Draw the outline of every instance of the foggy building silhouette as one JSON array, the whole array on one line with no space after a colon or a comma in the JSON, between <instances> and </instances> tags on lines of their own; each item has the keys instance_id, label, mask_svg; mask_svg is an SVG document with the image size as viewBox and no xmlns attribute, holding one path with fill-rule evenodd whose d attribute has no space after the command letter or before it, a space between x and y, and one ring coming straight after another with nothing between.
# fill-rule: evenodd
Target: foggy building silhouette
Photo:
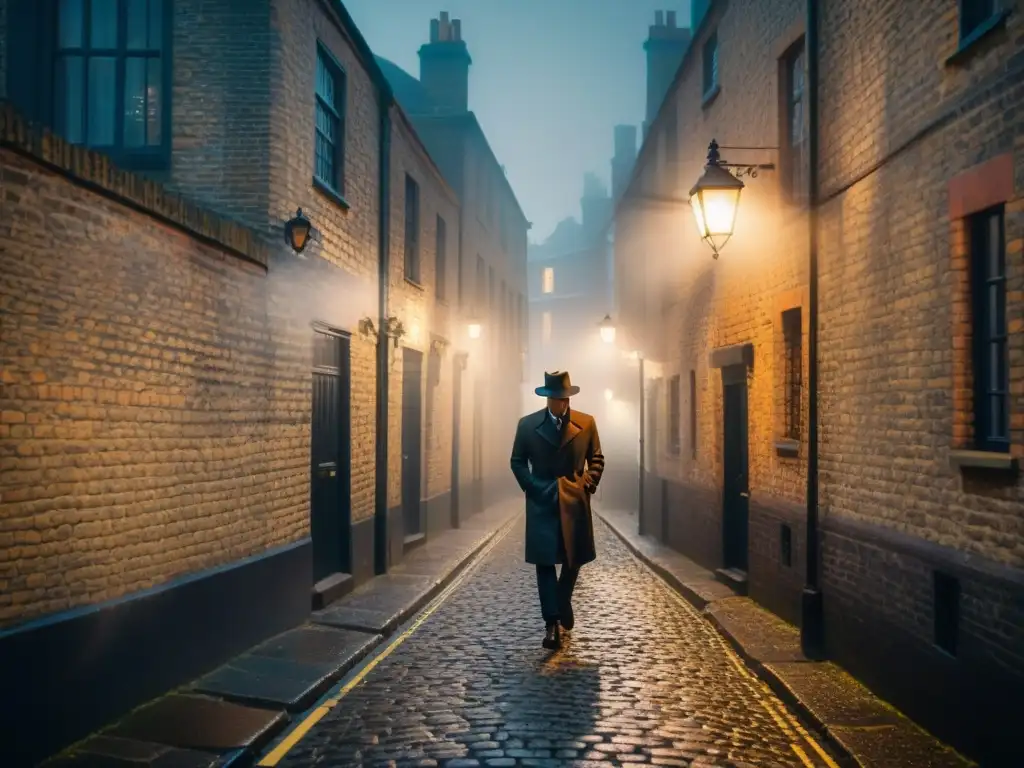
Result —
<instances>
[{"instance_id":1,"label":"foggy building silhouette","mask_svg":"<svg viewBox=\"0 0 1024 768\"><path fill-rule=\"evenodd\" d=\"M487 361L482 370L509 372L497 381L476 380L472 395L474 402L473 446L465 448L466 461L473 461L474 494L485 503L504 494L515 484L508 470L508 451L515 424L521 413L527 307L526 271L528 222L475 114L469 109L468 80L472 59L462 35L462 22L443 11L431 21L429 41L419 48L420 72L419 80L385 58L376 57L377 63L441 172L459 197L462 206L457 239L459 281L456 301L460 310L475 315L483 328L478 344ZM502 354L501 350L516 348L516 353Z\"/></svg>"},{"instance_id":2,"label":"foggy building silhouette","mask_svg":"<svg viewBox=\"0 0 1024 768\"><path fill-rule=\"evenodd\" d=\"M677 26L675 11L656 11L654 24L649 27L649 36L643 47L647 55L647 85L646 112L643 130L645 137L649 126L653 122L673 80L691 40L691 28Z\"/></svg>"}]
</instances>

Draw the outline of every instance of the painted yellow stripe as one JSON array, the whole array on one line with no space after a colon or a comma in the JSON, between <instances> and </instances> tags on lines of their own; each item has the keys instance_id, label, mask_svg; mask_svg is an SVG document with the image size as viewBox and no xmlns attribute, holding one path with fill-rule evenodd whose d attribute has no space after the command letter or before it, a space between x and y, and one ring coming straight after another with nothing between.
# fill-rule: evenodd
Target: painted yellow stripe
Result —
<instances>
[{"instance_id":1,"label":"painted yellow stripe","mask_svg":"<svg viewBox=\"0 0 1024 768\"><path fill-rule=\"evenodd\" d=\"M514 518L500 531L477 556L472 564L468 567L446 588L442 591L410 626L393 640L384 650L371 660L347 683L337 693L311 712L271 751L264 756L256 765L263 767L276 766L308 733L319 721L359 684L374 669L407 639L442 605L447 598L469 575L515 524Z\"/></svg>"},{"instance_id":2,"label":"painted yellow stripe","mask_svg":"<svg viewBox=\"0 0 1024 768\"><path fill-rule=\"evenodd\" d=\"M791 747L794 752L802 762L806 768L815 768L814 764L803 749L798 744L792 743Z\"/></svg>"}]
</instances>

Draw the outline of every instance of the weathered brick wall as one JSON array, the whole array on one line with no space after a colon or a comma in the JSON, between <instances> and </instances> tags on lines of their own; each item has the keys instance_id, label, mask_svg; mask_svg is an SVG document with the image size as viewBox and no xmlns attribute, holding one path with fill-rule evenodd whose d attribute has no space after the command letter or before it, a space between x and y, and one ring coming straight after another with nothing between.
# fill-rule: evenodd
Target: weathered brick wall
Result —
<instances>
[{"instance_id":1,"label":"weathered brick wall","mask_svg":"<svg viewBox=\"0 0 1024 768\"><path fill-rule=\"evenodd\" d=\"M432 341L451 342L454 329L447 300L437 300L436 239L438 215L446 222L446 287L450 295L455 286L455 257L458 245L459 208L457 199L427 155L406 118L393 108L391 153L390 288L390 312L402 322L405 333L400 344L423 353L421 381L423 470L421 477L421 498L431 497L450 489L452 404L450 382L450 348L444 347L436 383L430 380ZM396 356L390 388L391 400L389 427L392 437L389 446L389 507L401 504L402 365L400 348ZM405 275L405 186L407 173L418 183L420 208L419 249L419 282L413 282Z\"/></svg>"},{"instance_id":2,"label":"weathered brick wall","mask_svg":"<svg viewBox=\"0 0 1024 768\"><path fill-rule=\"evenodd\" d=\"M278 344L288 347L298 369L305 367L307 380L311 359L311 321L317 320L353 334L351 410L352 450L352 520L358 522L374 514L376 366L375 339L358 333L359 319L369 317L379 326L377 292L379 184L379 101L375 86L361 59L325 5L311 0L273 0L270 9L269 187L268 206L261 221L251 222L274 239L281 238L281 225L301 207L318 234L306 251L307 261L289 260L288 279L274 281L273 307ZM346 70L345 181L342 201L313 186L315 76L318 39ZM296 456L309 464L309 424L293 432ZM290 389L288 396L301 399L309 411L309 388Z\"/></svg>"},{"instance_id":3,"label":"weathered brick wall","mask_svg":"<svg viewBox=\"0 0 1024 768\"><path fill-rule=\"evenodd\" d=\"M133 177L111 170L101 156L68 147L52 136L29 149L142 207L151 207L205 235L206 242L74 182L7 144L0 151L0 232L5 244L0 261L0 304L2 308L0 418L0 623L6 624L123 595L180 575L233 561L308 534L308 472L294 472L289 435L279 427L275 390L289 364L274 354L267 312L267 269L209 241L218 238L262 260L266 256L255 239ZM0 129L5 140L31 135L6 111Z\"/></svg>"},{"instance_id":4,"label":"weathered brick wall","mask_svg":"<svg viewBox=\"0 0 1024 768\"><path fill-rule=\"evenodd\" d=\"M660 420L660 440L646 447L663 476L690 487L720 488L722 468L722 389L720 372L707 367L710 350L741 343L753 343L755 360L748 381L750 490L752 498L802 504L805 450L795 459L777 456L774 445L781 436L781 311L803 305L806 331L806 304L802 288L806 280L806 230L802 214L783 202L779 169L746 179L734 235L717 261L698 238L688 207L649 203L630 210L616 234L617 271L625 283L619 295L643 329L643 335L662 365L664 380L681 375L680 455L669 454L667 396L651 416ZM661 119L651 128L648 151L639 160L645 192L683 199L702 171L709 141L716 139L721 146L770 147L779 145L778 56L797 38L804 4L793 0L764 3L735 0L722 12L721 5L711 11L708 24L695 37L676 90L668 95ZM710 32L717 31L720 92L702 107L701 49ZM679 160L675 167L668 161L663 136L666 110L676 110ZM730 162L779 163L777 153L769 149L746 151L722 149L722 158ZM689 371L694 370L697 378L697 444L689 444Z\"/></svg>"},{"instance_id":5,"label":"weathered brick wall","mask_svg":"<svg viewBox=\"0 0 1024 768\"><path fill-rule=\"evenodd\" d=\"M974 483L949 464L949 450L970 447L970 393L967 313L966 254L961 221L952 212L948 184L959 174L1008 152L1015 160L1015 189L1006 207L1006 256L1010 330L1012 453L1024 457L1024 337L1020 333L1020 303L1024 290L1024 264L1020 257L1024 235L1024 154L1017 111L1024 102L1020 58L1024 24L1018 12L1009 16L1007 26L958 64L943 63L956 49L959 25L955 4L931 1L882 8L824 5L822 24L822 142L821 275L822 509L827 515L881 525L1016 567L1024 566L1024 481L993 477Z\"/></svg>"}]
</instances>

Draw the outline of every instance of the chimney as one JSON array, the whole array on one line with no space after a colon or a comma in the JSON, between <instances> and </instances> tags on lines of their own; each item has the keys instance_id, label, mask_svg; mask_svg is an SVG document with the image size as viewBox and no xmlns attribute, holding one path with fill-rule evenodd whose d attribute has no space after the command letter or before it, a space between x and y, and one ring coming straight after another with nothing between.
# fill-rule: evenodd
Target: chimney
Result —
<instances>
[{"instance_id":1,"label":"chimney","mask_svg":"<svg viewBox=\"0 0 1024 768\"><path fill-rule=\"evenodd\" d=\"M637 154L637 127L632 125L617 125L614 130L614 155L611 162L612 168L612 198L617 201L623 193L633 171Z\"/></svg>"},{"instance_id":2,"label":"chimney","mask_svg":"<svg viewBox=\"0 0 1024 768\"><path fill-rule=\"evenodd\" d=\"M448 11L442 11L437 18L430 21L430 41L419 48L420 66L420 80L429 97L436 112L448 114L466 112L468 108L468 72L472 62L466 45L462 38L461 19L450 19Z\"/></svg>"},{"instance_id":3,"label":"chimney","mask_svg":"<svg viewBox=\"0 0 1024 768\"><path fill-rule=\"evenodd\" d=\"M611 202L606 187L594 173L587 173L584 177L584 187L581 199L582 227L584 239L590 244L603 229L611 212Z\"/></svg>"},{"instance_id":4,"label":"chimney","mask_svg":"<svg viewBox=\"0 0 1024 768\"><path fill-rule=\"evenodd\" d=\"M649 36L644 45L647 56L647 93L646 116L644 124L644 136L657 113L673 80L691 39L691 29L677 27L677 16L675 11L655 11L655 24L649 28Z\"/></svg>"}]
</instances>

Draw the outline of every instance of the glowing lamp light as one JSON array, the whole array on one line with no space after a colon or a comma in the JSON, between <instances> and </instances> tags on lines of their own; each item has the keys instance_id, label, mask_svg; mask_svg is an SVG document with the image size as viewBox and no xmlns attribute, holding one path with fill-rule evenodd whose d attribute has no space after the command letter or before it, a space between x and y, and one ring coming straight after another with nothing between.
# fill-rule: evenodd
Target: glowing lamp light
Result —
<instances>
[{"instance_id":1,"label":"glowing lamp light","mask_svg":"<svg viewBox=\"0 0 1024 768\"><path fill-rule=\"evenodd\" d=\"M473 320L468 323L468 334L470 339L480 339L482 332L482 326L477 320Z\"/></svg>"},{"instance_id":2,"label":"glowing lamp light","mask_svg":"<svg viewBox=\"0 0 1024 768\"><path fill-rule=\"evenodd\" d=\"M616 336L616 328L609 315L606 315L600 325L600 333L602 341L608 344L614 343Z\"/></svg>"},{"instance_id":3,"label":"glowing lamp light","mask_svg":"<svg viewBox=\"0 0 1024 768\"><path fill-rule=\"evenodd\" d=\"M745 185L722 165L717 142L713 139L710 144L704 173L690 191L690 203L701 239L708 243L716 260L721 250L733 234L740 194Z\"/></svg>"},{"instance_id":4,"label":"glowing lamp light","mask_svg":"<svg viewBox=\"0 0 1024 768\"><path fill-rule=\"evenodd\" d=\"M297 254L301 253L307 245L311 228L311 222L304 216L301 208L299 208L295 217L286 222L284 229L285 240Z\"/></svg>"},{"instance_id":5,"label":"glowing lamp light","mask_svg":"<svg viewBox=\"0 0 1024 768\"><path fill-rule=\"evenodd\" d=\"M610 389L606 389L605 388L604 393L605 400L610 402L613 398L613 391Z\"/></svg>"}]
</instances>

